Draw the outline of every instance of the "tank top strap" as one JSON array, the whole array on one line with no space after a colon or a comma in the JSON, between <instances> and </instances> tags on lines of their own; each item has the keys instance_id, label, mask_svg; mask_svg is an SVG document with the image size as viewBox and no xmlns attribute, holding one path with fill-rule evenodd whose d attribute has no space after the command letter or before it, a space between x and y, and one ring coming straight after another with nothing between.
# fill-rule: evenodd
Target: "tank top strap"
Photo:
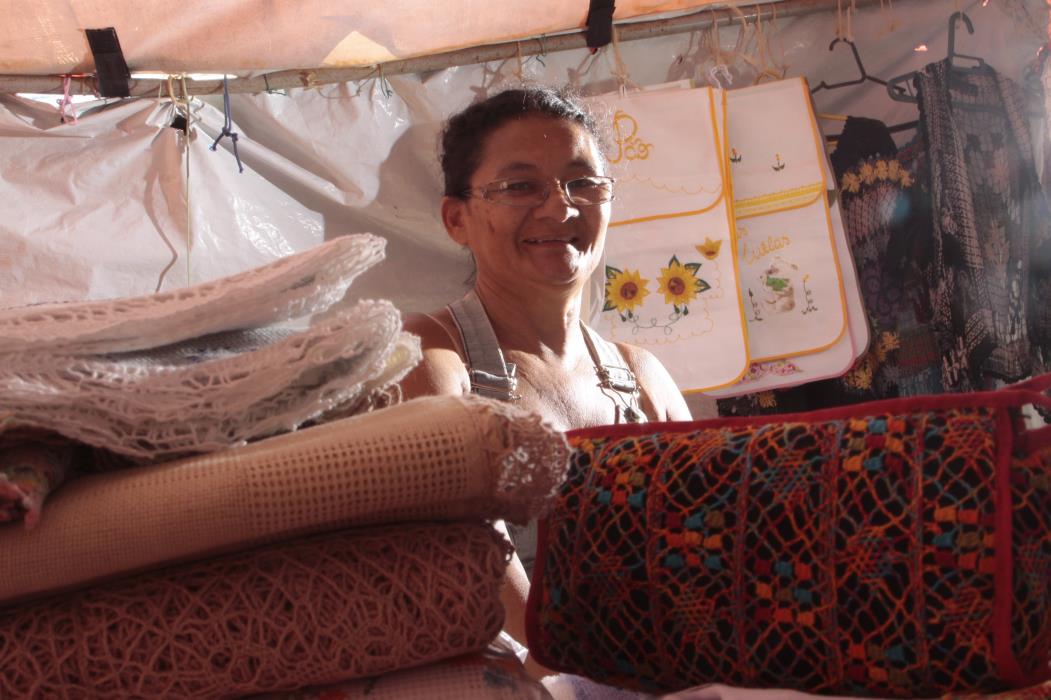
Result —
<instances>
[{"instance_id":1,"label":"tank top strap","mask_svg":"<svg viewBox=\"0 0 1051 700\"><path fill-rule=\"evenodd\" d=\"M506 362L487 314L477 295L473 289L465 297L448 305L451 316L460 334L472 391L479 395L505 401L515 401L520 397L516 392L517 388L516 367L514 363Z\"/></svg>"},{"instance_id":2,"label":"tank top strap","mask_svg":"<svg viewBox=\"0 0 1051 700\"><path fill-rule=\"evenodd\" d=\"M472 290L461 299L448 305L451 316L459 332L471 385L471 392L485 397L512 402L518 400L516 365L506 361L487 313L476 293ZM618 348L604 339L582 322L580 323L583 336L604 393L610 396L616 406L616 422L645 422L645 417L639 406L639 386L634 374L627 366Z\"/></svg>"},{"instance_id":3,"label":"tank top strap","mask_svg":"<svg viewBox=\"0 0 1051 700\"><path fill-rule=\"evenodd\" d=\"M647 421L639 405L639 387L636 377L627 365L618 347L603 338L581 321L581 327L586 345L594 363L602 388L607 392L612 392L616 407L616 422L642 423Z\"/></svg>"}]
</instances>

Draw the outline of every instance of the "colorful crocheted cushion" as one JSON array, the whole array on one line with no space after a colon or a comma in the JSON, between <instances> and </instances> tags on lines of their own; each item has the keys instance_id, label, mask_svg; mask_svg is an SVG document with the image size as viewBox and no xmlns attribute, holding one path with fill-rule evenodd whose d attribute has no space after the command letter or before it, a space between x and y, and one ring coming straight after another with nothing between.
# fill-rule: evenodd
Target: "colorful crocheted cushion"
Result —
<instances>
[{"instance_id":1,"label":"colorful crocheted cushion","mask_svg":"<svg viewBox=\"0 0 1051 700\"><path fill-rule=\"evenodd\" d=\"M527 621L531 654L547 666L614 685L647 690L678 690L708 681L755 687L790 687L813 692L925 697L946 692L991 692L1046 680L1051 639L1051 427L1025 432L1016 409L1028 402L1047 406L1048 375L1024 387L992 393L892 400L812 413L748 419L593 428L569 434L576 455L553 512L542 526Z\"/></svg>"}]
</instances>

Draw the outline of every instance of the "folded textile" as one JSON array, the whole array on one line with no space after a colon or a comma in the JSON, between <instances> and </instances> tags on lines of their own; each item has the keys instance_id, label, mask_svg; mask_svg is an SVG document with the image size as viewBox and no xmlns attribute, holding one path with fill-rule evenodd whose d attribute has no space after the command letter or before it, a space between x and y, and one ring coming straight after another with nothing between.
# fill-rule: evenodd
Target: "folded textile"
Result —
<instances>
[{"instance_id":1,"label":"folded textile","mask_svg":"<svg viewBox=\"0 0 1051 700\"><path fill-rule=\"evenodd\" d=\"M230 333L222 337L199 339L189 351L185 344L160 352L78 357L43 353L9 357L0 355L0 395L16 426L47 429L85 444L139 460L155 460L218 450L249 440L289 431L332 410L353 406L368 397L371 390L393 384L419 361L417 340L401 333L400 313L387 301L362 301L298 332L276 335L256 333Z\"/></svg>"},{"instance_id":2,"label":"folded textile","mask_svg":"<svg viewBox=\"0 0 1051 700\"><path fill-rule=\"evenodd\" d=\"M140 297L37 305L0 310L0 354L22 354L97 355L155 348L224 331L259 327L306 316L337 305L355 278L383 258L385 240L367 233L339 237L303 252L285 257L254 269L190 287Z\"/></svg>"},{"instance_id":3,"label":"folded textile","mask_svg":"<svg viewBox=\"0 0 1051 700\"><path fill-rule=\"evenodd\" d=\"M544 666L619 686L668 692L707 682L878 697L932 697L947 692L994 692L1031 685L1051 678L1051 427L1026 431L1018 413L1023 406L1051 407L1051 374L998 392L885 401L815 412L750 419L590 428L568 435L575 451L571 470L541 534L527 616L530 653Z\"/></svg>"},{"instance_id":4,"label":"folded textile","mask_svg":"<svg viewBox=\"0 0 1051 700\"><path fill-rule=\"evenodd\" d=\"M540 683L531 679L513 653L490 645L484 652L463 656L418 668L393 672L372 678L285 693L259 695L252 700L354 700L360 698L371 700L551 700L551 696Z\"/></svg>"},{"instance_id":5,"label":"folded textile","mask_svg":"<svg viewBox=\"0 0 1051 700\"><path fill-rule=\"evenodd\" d=\"M52 495L40 524L32 531L0 526L0 548L8 565L0 567L0 602L66 589L120 574L300 534L356 525L429 519L502 518L523 523L536 516L549 501L568 468L569 451L563 436L533 415L501 403L473 397L428 397L218 453L161 465L140 467L81 477Z\"/></svg>"},{"instance_id":6,"label":"folded textile","mask_svg":"<svg viewBox=\"0 0 1051 700\"><path fill-rule=\"evenodd\" d=\"M511 547L490 525L466 524L430 524L327 534L136 576L43 601L0 609L0 697L82 698L94 700L131 697L205 700L333 683L421 665L483 649L499 632L504 618L499 593Z\"/></svg>"}]
</instances>

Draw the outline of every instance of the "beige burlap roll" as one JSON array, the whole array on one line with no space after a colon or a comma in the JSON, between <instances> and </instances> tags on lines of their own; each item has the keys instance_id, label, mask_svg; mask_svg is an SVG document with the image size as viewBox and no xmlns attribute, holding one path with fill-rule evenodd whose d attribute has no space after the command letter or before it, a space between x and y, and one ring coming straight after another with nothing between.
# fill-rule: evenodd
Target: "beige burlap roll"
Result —
<instances>
[{"instance_id":1,"label":"beige burlap roll","mask_svg":"<svg viewBox=\"0 0 1051 700\"><path fill-rule=\"evenodd\" d=\"M563 436L532 415L503 404L476 398L429 397L215 454L158 466L140 467L74 480L50 497L38 527L29 533L16 526L0 526L0 546L5 564L0 569L0 603L76 587L113 576L299 535L358 525L432 519L505 518L522 523L537 515L565 474L569 451Z\"/></svg>"},{"instance_id":2,"label":"beige burlap roll","mask_svg":"<svg viewBox=\"0 0 1051 700\"><path fill-rule=\"evenodd\" d=\"M0 698L150 698L207 700L331 683L425 664L482 649L498 634L504 618L499 593L511 546L489 525L461 523L377 528L319 535L110 582L52 599L0 609Z\"/></svg>"}]
</instances>

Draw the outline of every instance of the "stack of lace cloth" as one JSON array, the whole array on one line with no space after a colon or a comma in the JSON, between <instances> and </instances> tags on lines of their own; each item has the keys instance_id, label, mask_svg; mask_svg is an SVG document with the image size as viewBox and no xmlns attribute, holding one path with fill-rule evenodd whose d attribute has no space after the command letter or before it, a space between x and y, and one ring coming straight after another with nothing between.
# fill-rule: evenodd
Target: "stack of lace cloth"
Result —
<instances>
[{"instance_id":1,"label":"stack of lace cloth","mask_svg":"<svg viewBox=\"0 0 1051 700\"><path fill-rule=\"evenodd\" d=\"M542 692L522 678L516 659L494 652L450 665L443 660L484 651L503 626L499 591L511 548L488 522L499 517L524 523L541 511L567 468L568 449L562 436L529 414L481 399L431 398L390 405L392 388L419 359L418 340L402 332L399 313L386 301L347 301L352 279L382 258L383 240L366 235L341 238L251 272L176 292L133 299L40 306L0 311L0 522L0 655L0 697L116 698L121 697L222 698L288 692L412 669L384 681L392 688L424 678L432 697L525 697Z\"/></svg>"}]
</instances>

